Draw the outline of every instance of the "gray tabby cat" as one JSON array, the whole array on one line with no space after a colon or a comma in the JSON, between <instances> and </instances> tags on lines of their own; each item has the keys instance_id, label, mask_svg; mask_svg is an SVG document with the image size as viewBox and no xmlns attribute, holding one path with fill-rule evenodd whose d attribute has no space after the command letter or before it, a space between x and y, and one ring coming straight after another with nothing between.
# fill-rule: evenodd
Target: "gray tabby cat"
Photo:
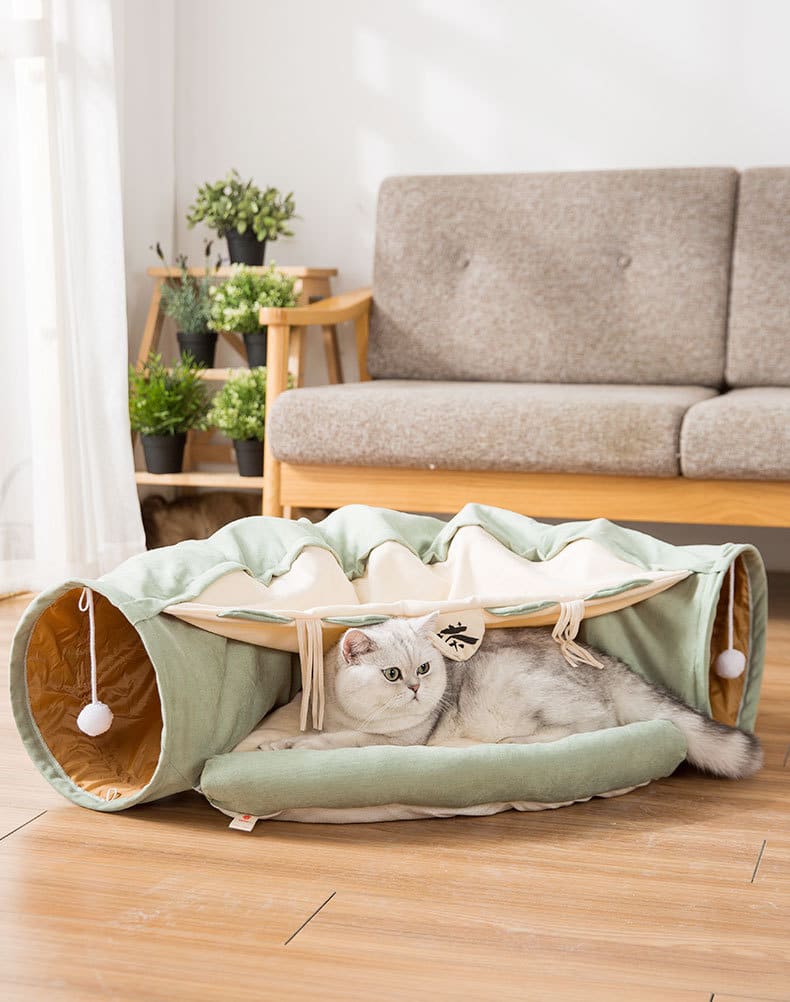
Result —
<instances>
[{"instance_id":1,"label":"gray tabby cat","mask_svg":"<svg viewBox=\"0 0 790 1002\"><path fill-rule=\"evenodd\" d=\"M420 619L395 619L363 630L351 628L325 657L326 703L324 730L277 741L268 746L276 750L289 748L320 749L374 745L445 744L464 739L477 742L516 743L548 742L576 733L655 719L667 719L676 725L687 741L689 761L701 770L732 778L749 777L762 766L760 742L752 735L713 721L685 705L666 691L643 680L618 659L596 652L604 667L570 666L547 630L536 628L494 630L487 632L480 648L467 662L448 665L431 640L436 614Z\"/></svg>"}]
</instances>

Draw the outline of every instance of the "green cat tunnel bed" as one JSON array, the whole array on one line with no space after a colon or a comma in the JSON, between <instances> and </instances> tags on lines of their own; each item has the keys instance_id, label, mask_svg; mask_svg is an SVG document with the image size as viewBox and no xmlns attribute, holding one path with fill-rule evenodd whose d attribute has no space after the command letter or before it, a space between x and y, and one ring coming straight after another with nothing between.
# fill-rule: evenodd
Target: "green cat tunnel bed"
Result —
<instances>
[{"instance_id":1,"label":"green cat tunnel bed","mask_svg":"<svg viewBox=\"0 0 790 1002\"><path fill-rule=\"evenodd\" d=\"M314 821L347 821L537 809L623 792L671 773L685 757L685 742L674 725L662 719L573 736L547 744L347 748L327 751L234 751L264 716L302 691L302 726L320 726L324 705L322 654L348 627L440 611L436 642L460 671L465 653L456 627L475 623L473 631L549 624L568 661L586 660L586 645L610 653L720 722L754 729L764 657L766 582L761 556L749 545L676 547L602 520L551 526L499 509L470 505L449 521L353 505L337 511L317 525L259 516L232 523L211 537L141 554L98 580L70 580L39 595L19 623L10 655L12 701L17 726L31 758L50 783L72 802L100 811L118 811L195 787L225 814Z\"/></svg>"}]
</instances>

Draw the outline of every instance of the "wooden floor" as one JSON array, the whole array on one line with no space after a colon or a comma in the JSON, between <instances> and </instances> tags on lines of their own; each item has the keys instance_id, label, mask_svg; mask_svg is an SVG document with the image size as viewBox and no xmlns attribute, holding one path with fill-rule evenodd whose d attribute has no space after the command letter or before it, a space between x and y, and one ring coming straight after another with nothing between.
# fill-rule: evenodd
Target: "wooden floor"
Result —
<instances>
[{"instance_id":1,"label":"wooden floor","mask_svg":"<svg viewBox=\"0 0 790 1002\"><path fill-rule=\"evenodd\" d=\"M703 778L689 769L624 797L535 814L341 827L261 823L251 835L227 830L227 820L193 793L117 815L102 815L72 806L58 797L28 764L3 696L0 730L0 1000L182 1000L556 999L703 1002L790 998L790 579L774 579L766 679L759 728L766 749L766 767L757 779L739 784ZM0 602L0 647L5 651L23 602Z\"/></svg>"}]
</instances>

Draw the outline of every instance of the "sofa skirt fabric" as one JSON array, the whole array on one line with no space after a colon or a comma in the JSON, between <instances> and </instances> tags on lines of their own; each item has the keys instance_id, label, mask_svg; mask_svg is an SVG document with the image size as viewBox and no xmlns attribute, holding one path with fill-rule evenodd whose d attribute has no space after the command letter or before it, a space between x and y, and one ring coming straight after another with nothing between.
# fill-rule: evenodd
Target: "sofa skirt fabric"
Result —
<instances>
[{"instance_id":1,"label":"sofa skirt fabric","mask_svg":"<svg viewBox=\"0 0 790 1002\"><path fill-rule=\"evenodd\" d=\"M379 380L370 382L304 389L281 394L271 410L268 433L275 456L285 463L467 470L597 474L673 477L679 475L678 445L681 423L688 408L715 396L714 390L691 386L571 385L523 383L434 382L414 380Z\"/></svg>"},{"instance_id":2,"label":"sofa skirt fabric","mask_svg":"<svg viewBox=\"0 0 790 1002\"><path fill-rule=\"evenodd\" d=\"M269 711L288 702L300 689L300 669L290 653L203 630L163 611L190 602L225 577L243 572L264 588L283 580L300 555L312 547L333 555L350 583L364 575L374 552L392 544L428 566L441 565L462 531L484 532L520 560L541 564L588 540L667 585L662 592L583 621L579 640L624 659L637 671L675 691L686 702L726 722L754 728L764 656L766 597L764 567L754 548L740 545L676 547L601 520L551 526L499 509L470 505L450 521L357 506L340 509L318 525L257 516L228 525L210 538L143 553L97 581L68 581L40 595L24 613L11 652L11 696L16 723L30 756L47 780L71 801L96 810L116 811L198 786L221 808L272 815L320 798L311 807L346 809L354 776L366 790L378 782L387 801L450 810L438 792L447 784L450 799L467 808L500 802L558 804L634 786L672 770L684 753L676 729L653 723L567 739L550 747L355 749L316 753L228 754ZM82 588L91 588L95 600L98 697L109 705L115 717L108 732L91 738L77 729L76 718L91 696L88 616L79 608ZM732 567L735 585L735 637L748 659L740 680L718 680L710 667L726 644L727 582ZM458 794L468 770L480 780L460 803ZM617 764L624 750L641 745L643 752L624 755L636 768L626 772ZM487 786L501 768L508 782ZM532 755L547 773L533 776ZM595 759L599 764L591 774L586 763Z\"/></svg>"}]
</instances>

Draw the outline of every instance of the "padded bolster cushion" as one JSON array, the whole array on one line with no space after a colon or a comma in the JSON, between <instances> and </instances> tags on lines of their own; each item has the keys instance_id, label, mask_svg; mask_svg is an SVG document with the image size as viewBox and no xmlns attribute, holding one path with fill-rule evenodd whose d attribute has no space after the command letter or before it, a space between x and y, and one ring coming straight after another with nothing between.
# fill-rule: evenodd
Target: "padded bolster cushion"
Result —
<instances>
[{"instance_id":1,"label":"padded bolster cushion","mask_svg":"<svg viewBox=\"0 0 790 1002\"><path fill-rule=\"evenodd\" d=\"M687 745L677 728L667 721L657 720L572 736L552 743L524 745L486 744L456 748L429 746L351 748L326 751L251 751L214 756L206 764L201 779L201 790L214 806L232 813L247 813L261 817L288 809L324 807L345 808L399 804L454 808L490 803L523 801L560 804L634 786L671 774L685 757Z\"/></svg>"},{"instance_id":2,"label":"padded bolster cushion","mask_svg":"<svg viewBox=\"0 0 790 1002\"><path fill-rule=\"evenodd\" d=\"M726 373L729 384L735 386L790 386L790 236L790 167L753 169L745 171L741 178L734 250L729 334Z\"/></svg>"},{"instance_id":3,"label":"padded bolster cushion","mask_svg":"<svg viewBox=\"0 0 790 1002\"><path fill-rule=\"evenodd\" d=\"M693 406L684 419L681 436L681 464L683 476L695 478L774 480L790 480L790 388L759 388L739 389Z\"/></svg>"},{"instance_id":4,"label":"padded bolster cushion","mask_svg":"<svg viewBox=\"0 0 790 1002\"><path fill-rule=\"evenodd\" d=\"M713 391L701 387L653 386L515 384L403 381L372 382L296 390L281 395L271 410L268 432L276 458L293 463L452 469L671 476L679 474L678 445L682 417L690 406L713 395Z\"/></svg>"},{"instance_id":5,"label":"padded bolster cushion","mask_svg":"<svg viewBox=\"0 0 790 1002\"><path fill-rule=\"evenodd\" d=\"M379 195L368 366L373 377L534 382L693 384L716 386L723 382L727 301L737 173L730 168L404 177L385 180Z\"/></svg>"}]
</instances>

